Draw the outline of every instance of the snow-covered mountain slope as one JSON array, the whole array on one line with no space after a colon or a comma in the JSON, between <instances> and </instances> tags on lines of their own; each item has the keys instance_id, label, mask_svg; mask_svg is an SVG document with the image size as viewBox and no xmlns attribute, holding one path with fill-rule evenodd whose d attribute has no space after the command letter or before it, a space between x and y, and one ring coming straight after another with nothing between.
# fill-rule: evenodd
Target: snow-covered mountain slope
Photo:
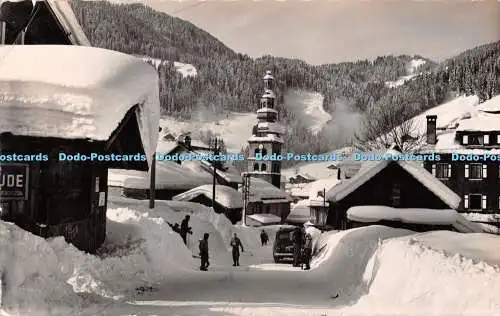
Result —
<instances>
[{"instance_id":1,"label":"snow-covered mountain slope","mask_svg":"<svg viewBox=\"0 0 500 316\"><path fill-rule=\"evenodd\" d=\"M422 59L414 59L412 60L411 60L407 68L407 75L403 76L399 78L395 81L389 81L385 83L387 87L392 88L394 88L402 85L406 82L410 80L419 75L418 71L417 73L419 67L420 67L426 63L426 61Z\"/></svg>"},{"instance_id":2,"label":"snow-covered mountain slope","mask_svg":"<svg viewBox=\"0 0 500 316\"><path fill-rule=\"evenodd\" d=\"M323 109L323 95L319 93L294 89L289 89L284 97L284 101L287 108L299 117L304 124L309 127L311 131L316 133L322 130L325 125L332 119L332 116Z\"/></svg>"},{"instance_id":3,"label":"snow-covered mountain slope","mask_svg":"<svg viewBox=\"0 0 500 316\"><path fill-rule=\"evenodd\" d=\"M174 66L179 73L181 73L184 78L189 77L193 77L197 75L197 70L193 65L179 62L174 62ZM161 65L166 65L170 62L168 61L167 61L155 58L141 56L141 58L145 61L152 63L155 67L159 67Z\"/></svg>"}]
</instances>

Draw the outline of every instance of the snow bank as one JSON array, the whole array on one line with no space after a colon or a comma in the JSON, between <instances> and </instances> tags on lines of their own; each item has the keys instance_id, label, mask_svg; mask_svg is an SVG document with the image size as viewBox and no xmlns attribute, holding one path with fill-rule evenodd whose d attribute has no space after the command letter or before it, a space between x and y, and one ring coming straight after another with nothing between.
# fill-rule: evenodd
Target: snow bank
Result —
<instances>
[{"instance_id":1,"label":"snow bank","mask_svg":"<svg viewBox=\"0 0 500 316\"><path fill-rule=\"evenodd\" d=\"M491 263L499 263L498 252L499 237L484 234L472 235L465 235L449 232L433 232L384 242L368 267L365 280L370 289L368 295L362 298L352 310L352 314L396 314L431 315L497 315L500 308L500 269L477 259L488 261L493 252L496 257ZM472 260L461 254L471 255Z\"/></svg>"},{"instance_id":2,"label":"snow bank","mask_svg":"<svg viewBox=\"0 0 500 316\"><path fill-rule=\"evenodd\" d=\"M60 260L57 253L46 240L23 230L13 224L0 221L0 275L2 279L2 308L14 315L34 315L38 316L53 315L68 315L75 312L82 303L80 299L66 282L73 270L73 262ZM64 306L73 306L68 309ZM55 241L60 242L62 238Z\"/></svg>"},{"instance_id":3,"label":"snow bank","mask_svg":"<svg viewBox=\"0 0 500 316\"><path fill-rule=\"evenodd\" d=\"M20 45L0 47L0 113L0 131L10 132L16 135L47 137L86 138L97 140L108 140L132 106L138 105L136 115L144 148L149 160L157 145L160 108L159 101L158 76L154 69L139 59L129 55L105 49L82 46L54 45Z\"/></svg>"},{"instance_id":4,"label":"snow bank","mask_svg":"<svg viewBox=\"0 0 500 316\"><path fill-rule=\"evenodd\" d=\"M137 200L120 197L110 197L109 202L113 207L121 207L134 208L138 213L157 218L159 218L172 225L176 223L180 224L186 215L190 215L190 220L189 224L192 228L193 234L188 236L187 241L188 248L181 244L181 248L188 249L191 256L199 254L198 241L202 238L204 233L209 233L210 237L210 254L227 253L232 232L232 223L222 214L217 214L212 208L196 203L180 201L156 201L154 210L148 209L148 201L142 200Z\"/></svg>"}]
</instances>

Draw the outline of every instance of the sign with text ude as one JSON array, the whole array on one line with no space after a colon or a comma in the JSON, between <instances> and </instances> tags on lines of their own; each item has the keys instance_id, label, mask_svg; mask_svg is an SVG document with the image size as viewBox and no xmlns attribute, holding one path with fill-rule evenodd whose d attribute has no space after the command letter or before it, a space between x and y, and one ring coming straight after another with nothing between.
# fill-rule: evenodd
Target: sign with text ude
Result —
<instances>
[{"instance_id":1,"label":"sign with text ude","mask_svg":"<svg viewBox=\"0 0 500 316\"><path fill-rule=\"evenodd\" d=\"M0 164L0 200L27 200L28 198L29 180L28 182L29 172L28 165L24 164Z\"/></svg>"}]
</instances>

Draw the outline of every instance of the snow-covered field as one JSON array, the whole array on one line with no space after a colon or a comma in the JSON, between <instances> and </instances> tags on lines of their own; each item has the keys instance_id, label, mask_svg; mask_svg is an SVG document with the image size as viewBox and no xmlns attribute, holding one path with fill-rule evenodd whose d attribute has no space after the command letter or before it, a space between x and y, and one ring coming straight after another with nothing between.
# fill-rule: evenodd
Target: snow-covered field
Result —
<instances>
[{"instance_id":1,"label":"snow-covered field","mask_svg":"<svg viewBox=\"0 0 500 316\"><path fill-rule=\"evenodd\" d=\"M0 269L3 283L2 290L3 315L269 315L319 315L430 314L495 315L500 307L500 236L485 234L462 234L451 232L435 232L416 234L410 231L379 226L364 227L340 232L321 233L312 228L316 252L311 271L302 271L289 265L273 263L271 248L277 226L267 227L271 245L261 246L258 237L260 229L231 224L224 217L214 213L210 208L187 202L158 201L154 210L147 209L147 202L111 196L108 208L108 236L105 244L96 256L82 253L59 238L44 240L5 222L0 222ZM210 272L200 272L197 268L197 241L207 231L210 235ZM188 249L166 223L178 222L189 213L194 234L188 240ZM240 267L232 267L228 245L230 237L236 231L244 246Z\"/></svg>"},{"instance_id":2,"label":"snow-covered field","mask_svg":"<svg viewBox=\"0 0 500 316\"><path fill-rule=\"evenodd\" d=\"M387 87L391 88L395 88L404 84L408 81L419 75L419 73L417 73L419 67L420 67L426 63L426 61L422 59L415 59L411 60L407 68L407 75L403 76L399 78L395 81L389 81L385 83Z\"/></svg>"},{"instance_id":3,"label":"snow-covered field","mask_svg":"<svg viewBox=\"0 0 500 316\"><path fill-rule=\"evenodd\" d=\"M162 117L160 120L160 126L168 128L168 130L176 135L190 131L194 138L199 138L200 134L212 133L222 137L229 152L233 152L238 153L246 143L248 139L251 135L253 126L257 123L257 113L236 113L228 114L227 117L217 118L210 113L201 112L197 113L193 113L193 119L188 121L183 121L170 117Z\"/></svg>"}]
</instances>

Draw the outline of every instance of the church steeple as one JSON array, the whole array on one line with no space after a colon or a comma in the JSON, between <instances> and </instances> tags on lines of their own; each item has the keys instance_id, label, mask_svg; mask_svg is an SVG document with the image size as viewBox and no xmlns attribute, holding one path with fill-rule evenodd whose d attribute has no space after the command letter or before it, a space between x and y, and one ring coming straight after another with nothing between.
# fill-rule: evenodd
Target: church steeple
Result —
<instances>
[{"instance_id":1,"label":"church steeple","mask_svg":"<svg viewBox=\"0 0 500 316\"><path fill-rule=\"evenodd\" d=\"M257 113L257 124L253 127L252 136L248 141L249 145L248 172L252 177L259 177L271 183L275 186L281 188L281 162L274 159L266 159L262 160L256 159L258 153L262 156L280 155L283 141L282 136L284 133L284 128L277 122L278 118L278 113L275 108L276 104L276 96L273 91L274 87L274 78L271 71L267 71L263 78L264 84L264 92L260 100L260 107Z\"/></svg>"}]
</instances>

